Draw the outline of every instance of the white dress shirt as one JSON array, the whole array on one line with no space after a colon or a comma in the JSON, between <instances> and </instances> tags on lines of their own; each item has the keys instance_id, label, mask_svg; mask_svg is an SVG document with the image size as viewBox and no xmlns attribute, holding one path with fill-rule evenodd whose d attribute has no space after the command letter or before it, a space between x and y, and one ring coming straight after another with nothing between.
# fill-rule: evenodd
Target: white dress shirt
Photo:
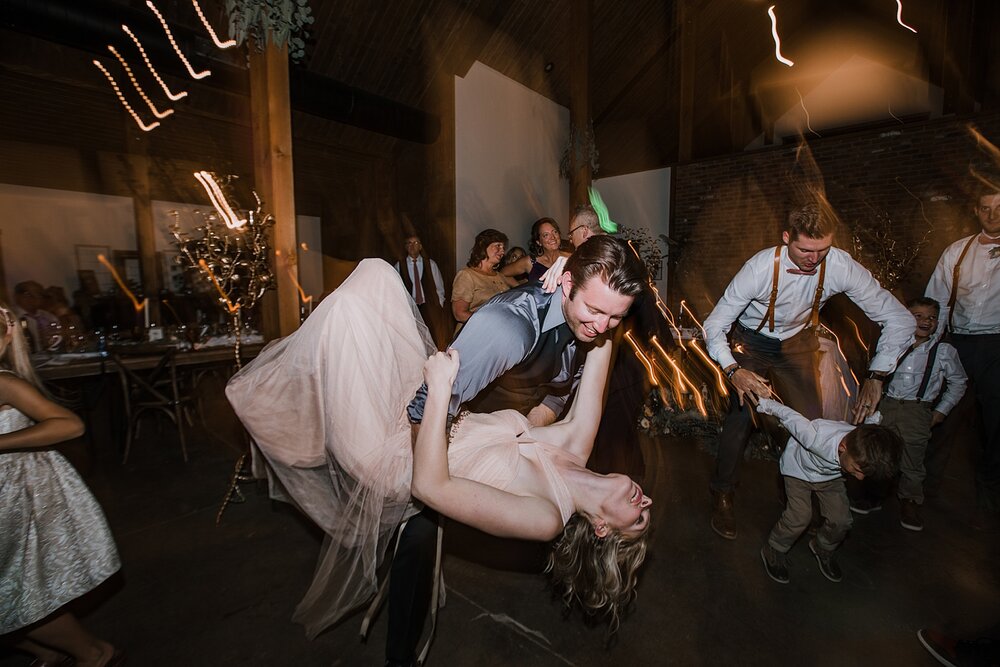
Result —
<instances>
[{"instance_id":1,"label":"white dress shirt","mask_svg":"<svg viewBox=\"0 0 1000 667\"><path fill-rule=\"evenodd\" d=\"M966 390L967 376L961 363L956 349L950 344L942 342L939 346L923 400L930 402L941 392L942 385L947 381L947 388L934 409L946 415L956 406ZM933 338L919 345L900 362L886 388L886 395L891 398L902 400L916 400L923 378L930 351L934 343Z\"/></svg>"},{"instance_id":2,"label":"white dress shirt","mask_svg":"<svg viewBox=\"0 0 1000 667\"><path fill-rule=\"evenodd\" d=\"M791 435L780 460L780 474L813 483L829 481L838 478L843 474L838 452L839 444L856 427L846 422L820 419L810 421L794 410L778 402L768 399L760 399L757 410L761 413L775 415Z\"/></svg>"},{"instance_id":3,"label":"white dress shirt","mask_svg":"<svg viewBox=\"0 0 1000 667\"><path fill-rule=\"evenodd\" d=\"M434 261L429 259L433 281L438 295L439 303L443 308L445 302L445 293L443 279L439 269L437 265ZM406 270L412 282L413 278L413 263L415 261L417 266L419 279L423 278L423 257L419 255L416 259L406 256ZM411 296L416 299L415 283L411 288ZM397 261L393 267L398 271L399 269L399 262Z\"/></svg>"},{"instance_id":4,"label":"white dress shirt","mask_svg":"<svg viewBox=\"0 0 1000 667\"><path fill-rule=\"evenodd\" d=\"M883 329L869 368L878 371L891 372L896 362L913 341L915 319L902 304L879 284L872 274L843 250L832 247L826 257L827 264L820 307L834 294L844 293ZM736 363L726 337L734 321L738 320L745 327L754 331L766 316L772 290L774 247L761 251L749 259L732 280L704 324L708 354L724 368ZM766 321L759 333L769 337L785 340L801 332L809 323L819 277L819 267L814 275L797 275L786 272L797 267L788 257L787 245L781 250L777 297L774 311L775 331L770 331Z\"/></svg>"},{"instance_id":5,"label":"white dress shirt","mask_svg":"<svg viewBox=\"0 0 1000 667\"><path fill-rule=\"evenodd\" d=\"M952 331L961 334L1000 334L1000 257L989 258L989 252L994 246L981 244L975 240L966 255L961 265L954 316L952 322ZM941 307L939 330L947 326L949 314L948 304L950 299L955 265L970 236L955 242L944 250L928 283L925 295L938 301Z\"/></svg>"}]
</instances>

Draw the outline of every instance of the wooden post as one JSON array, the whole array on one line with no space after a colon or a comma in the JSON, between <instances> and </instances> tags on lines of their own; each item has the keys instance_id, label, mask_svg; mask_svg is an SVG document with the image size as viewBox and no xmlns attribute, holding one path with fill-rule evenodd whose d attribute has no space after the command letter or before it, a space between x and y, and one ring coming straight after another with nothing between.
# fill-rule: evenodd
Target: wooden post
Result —
<instances>
[{"instance_id":1,"label":"wooden post","mask_svg":"<svg viewBox=\"0 0 1000 667\"><path fill-rule=\"evenodd\" d=\"M592 181L592 173L589 155L579 154L577 150L580 146L586 132L591 126L591 118L589 84L589 59L591 36L591 0L571 3L570 34L574 35L570 42L573 48L570 54L570 121L571 125L570 150L569 198L570 210L589 201L588 189Z\"/></svg>"},{"instance_id":2,"label":"wooden post","mask_svg":"<svg viewBox=\"0 0 1000 667\"><path fill-rule=\"evenodd\" d=\"M264 336L269 339L288 335L299 327L299 296L293 279L298 280L296 226L292 150L291 112L289 92L288 60L287 45L279 48L270 44L259 54L254 47L250 47L250 88L253 141L255 187L263 202L264 210L274 215L273 248L279 254L271 258L277 286L276 293L265 298L262 304Z\"/></svg>"}]
</instances>

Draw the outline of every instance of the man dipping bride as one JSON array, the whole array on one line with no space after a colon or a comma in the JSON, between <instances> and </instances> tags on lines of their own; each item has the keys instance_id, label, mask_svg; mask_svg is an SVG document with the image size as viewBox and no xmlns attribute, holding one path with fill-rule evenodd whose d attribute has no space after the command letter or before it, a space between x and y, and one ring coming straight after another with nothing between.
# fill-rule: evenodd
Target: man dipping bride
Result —
<instances>
[{"instance_id":1,"label":"man dipping bride","mask_svg":"<svg viewBox=\"0 0 1000 667\"><path fill-rule=\"evenodd\" d=\"M498 295L475 314L452 345L453 352L426 357L433 349L397 273L381 260L365 260L335 293L323 301L298 332L272 345L230 381L226 395L271 466L272 495L293 502L325 531L327 537L311 588L294 615L312 637L375 594L377 568L398 525L407 519L391 569L387 664L411 664L431 596L439 513L497 536L547 541L557 538L548 566L565 598L617 621L618 611L631 598L638 569L644 559L650 500L628 476L596 474L585 469L600 418L611 345L603 334L619 324L645 282L644 267L625 244L603 235L587 242L568 260L560 289L548 295L535 283ZM576 397L561 421L555 422L576 383ZM458 413L464 403L476 412Z\"/></svg>"}]
</instances>

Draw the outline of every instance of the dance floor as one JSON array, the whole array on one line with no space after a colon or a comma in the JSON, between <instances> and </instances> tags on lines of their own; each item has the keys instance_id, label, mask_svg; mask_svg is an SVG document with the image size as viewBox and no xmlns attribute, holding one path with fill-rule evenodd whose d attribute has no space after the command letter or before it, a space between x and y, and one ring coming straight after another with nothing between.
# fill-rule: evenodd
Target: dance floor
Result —
<instances>
[{"instance_id":1,"label":"dance floor","mask_svg":"<svg viewBox=\"0 0 1000 667\"><path fill-rule=\"evenodd\" d=\"M868 517L855 517L855 529L838 554L846 576L840 585L824 580L803 540L792 550L791 584L779 585L765 575L757 552L780 511L776 463L749 461L737 499L740 535L736 541L723 541L709 529L708 477L712 460L693 442L666 438L642 443L647 457L646 491L654 498L654 540L635 606L611 646L606 645L603 626L587 626L575 613L567 616L536 571L540 550L535 546L493 542L468 530L447 530L445 569L447 604L442 610L428 665L520 666L595 665L935 665L914 637L919 627L932 626L965 635L1000 620L1000 535L975 532L968 524L972 502L971 468L965 451L953 456L942 494L924 507L925 531L917 534L900 528L895 500ZM289 618L309 581L322 536L289 507L273 503L253 484L243 486L248 501L229 507L219 528L213 523L234 459L235 429L227 427L225 405L208 406L213 431L198 427L189 441L191 463L182 464L171 424L145 429L126 467L115 461L114 445L100 441L90 454L84 445L69 449L108 515L124 561L121 573L84 602L84 620L91 629L127 651L130 665L145 667L189 665L382 665L386 613L377 618L367 643L359 641L360 613L311 642ZM27 657L0 649L0 667L28 665Z\"/></svg>"}]
</instances>

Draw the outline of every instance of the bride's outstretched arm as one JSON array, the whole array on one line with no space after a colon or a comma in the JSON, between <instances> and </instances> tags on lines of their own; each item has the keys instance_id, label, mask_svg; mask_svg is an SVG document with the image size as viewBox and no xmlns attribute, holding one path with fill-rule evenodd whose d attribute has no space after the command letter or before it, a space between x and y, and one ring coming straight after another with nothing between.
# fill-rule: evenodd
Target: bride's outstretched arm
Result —
<instances>
[{"instance_id":1,"label":"bride's outstretched arm","mask_svg":"<svg viewBox=\"0 0 1000 667\"><path fill-rule=\"evenodd\" d=\"M514 495L480 483L450 475L447 454L446 421L451 389L459 367L458 353L452 350L447 353L436 353L426 362L424 371L428 389L422 425L418 432L414 446L411 492L413 496L446 516L494 535L524 539L550 540L562 530L561 516L555 505L546 499Z\"/></svg>"},{"instance_id":2,"label":"bride's outstretched arm","mask_svg":"<svg viewBox=\"0 0 1000 667\"><path fill-rule=\"evenodd\" d=\"M567 415L560 421L549 426L532 428L532 434L536 439L558 446L570 448L584 459L588 458L602 417L606 386L612 357L613 343L610 336L601 336L587 354L581 379Z\"/></svg>"}]
</instances>

